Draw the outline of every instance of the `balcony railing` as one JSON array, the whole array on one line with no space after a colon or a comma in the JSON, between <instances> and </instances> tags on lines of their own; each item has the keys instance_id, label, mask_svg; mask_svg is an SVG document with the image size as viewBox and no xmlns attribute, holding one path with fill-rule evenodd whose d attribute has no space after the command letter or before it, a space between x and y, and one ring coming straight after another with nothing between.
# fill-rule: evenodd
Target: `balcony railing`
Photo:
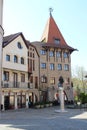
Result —
<instances>
[{"instance_id":1,"label":"balcony railing","mask_svg":"<svg viewBox=\"0 0 87 130\"><path fill-rule=\"evenodd\" d=\"M2 88L33 88L33 85L29 83L30 85L30 87L28 87L28 83L26 82L14 82L6 81L2 81Z\"/></svg>"}]
</instances>

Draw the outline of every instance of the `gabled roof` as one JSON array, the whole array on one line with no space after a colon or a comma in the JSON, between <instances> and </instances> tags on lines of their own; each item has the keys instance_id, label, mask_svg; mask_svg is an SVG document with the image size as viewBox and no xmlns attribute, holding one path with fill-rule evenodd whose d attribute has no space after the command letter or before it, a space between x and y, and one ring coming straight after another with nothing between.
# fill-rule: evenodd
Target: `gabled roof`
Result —
<instances>
[{"instance_id":1,"label":"gabled roof","mask_svg":"<svg viewBox=\"0 0 87 130\"><path fill-rule=\"evenodd\" d=\"M59 29L55 21L52 16L52 13L49 18L45 27L45 29L42 36L41 41L41 42L45 42L47 44L42 45L46 47L46 46L49 47L56 47L69 49L72 53L74 50L77 50L69 46L66 42ZM56 43L55 40L59 40L59 43Z\"/></svg>"},{"instance_id":2,"label":"gabled roof","mask_svg":"<svg viewBox=\"0 0 87 130\"><path fill-rule=\"evenodd\" d=\"M23 34L21 33L23 32L21 32L13 34L3 37L3 47L5 47L6 46L16 38L19 36L21 36L23 38L24 42L28 49L29 47L30 46L34 47L38 55L39 57L39 55L35 46L30 43L30 41L26 40Z\"/></svg>"},{"instance_id":3,"label":"gabled roof","mask_svg":"<svg viewBox=\"0 0 87 130\"><path fill-rule=\"evenodd\" d=\"M21 37L22 37L24 41L26 46L28 47L28 45L23 34L21 33L23 32L21 32L13 34L3 37L3 47L5 47L6 46L16 38L21 35Z\"/></svg>"}]
</instances>

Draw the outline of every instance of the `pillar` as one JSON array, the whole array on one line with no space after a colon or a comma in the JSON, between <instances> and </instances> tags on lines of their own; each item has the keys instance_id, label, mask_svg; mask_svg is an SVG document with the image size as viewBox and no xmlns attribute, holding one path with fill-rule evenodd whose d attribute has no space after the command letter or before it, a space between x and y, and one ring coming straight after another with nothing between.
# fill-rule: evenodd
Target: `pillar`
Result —
<instances>
[{"instance_id":1,"label":"pillar","mask_svg":"<svg viewBox=\"0 0 87 130\"><path fill-rule=\"evenodd\" d=\"M28 104L29 102L29 97L27 92L26 94L26 108L30 107L29 106Z\"/></svg>"},{"instance_id":2,"label":"pillar","mask_svg":"<svg viewBox=\"0 0 87 130\"><path fill-rule=\"evenodd\" d=\"M15 109L18 109L17 102L17 93L15 93Z\"/></svg>"},{"instance_id":3,"label":"pillar","mask_svg":"<svg viewBox=\"0 0 87 130\"><path fill-rule=\"evenodd\" d=\"M2 77L2 47L3 37L4 31L2 27L2 22L3 8L3 0L0 0L0 108L1 110L2 98L2 89L1 85ZM4 105L4 104L3 103L3 105Z\"/></svg>"},{"instance_id":4,"label":"pillar","mask_svg":"<svg viewBox=\"0 0 87 130\"><path fill-rule=\"evenodd\" d=\"M2 111L4 111L5 110L4 105L4 92L2 92L2 103L3 107Z\"/></svg>"},{"instance_id":5,"label":"pillar","mask_svg":"<svg viewBox=\"0 0 87 130\"><path fill-rule=\"evenodd\" d=\"M64 111L64 97L63 88L61 87L59 88L59 92L60 104L60 110L63 111Z\"/></svg>"}]
</instances>

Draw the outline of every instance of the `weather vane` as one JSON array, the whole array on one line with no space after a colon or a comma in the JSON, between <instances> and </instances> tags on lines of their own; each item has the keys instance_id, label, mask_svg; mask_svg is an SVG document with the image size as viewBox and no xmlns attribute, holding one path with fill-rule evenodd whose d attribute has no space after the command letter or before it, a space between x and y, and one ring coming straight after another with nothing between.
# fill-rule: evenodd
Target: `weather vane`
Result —
<instances>
[{"instance_id":1,"label":"weather vane","mask_svg":"<svg viewBox=\"0 0 87 130\"><path fill-rule=\"evenodd\" d=\"M54 9L50 7L49 9L50 15L51 17L53 10Z\"/></svg>"}]
</instances>

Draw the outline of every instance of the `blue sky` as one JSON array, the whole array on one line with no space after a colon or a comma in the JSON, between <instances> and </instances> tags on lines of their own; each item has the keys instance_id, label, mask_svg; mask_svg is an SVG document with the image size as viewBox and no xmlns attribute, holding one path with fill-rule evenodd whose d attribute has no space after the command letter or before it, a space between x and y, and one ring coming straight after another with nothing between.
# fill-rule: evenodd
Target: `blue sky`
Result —
<instances>
[{"instance_id":1,"label":"blue sky","mask_svg":"<svg viewBox=\"0 0 87 130\"><path fill-rule=\"evenodd\" d=\"M7 35L19 32L23 32L25 38L31 41L36 41L40 40L42 34L46 23L49 17L49 8L52 7L53 9L53 10L52 14L62 34L68 45L78 49L80 51L76 51L72 53L71 58L72 59L71 62L72 67L74 68L77 66L84 67L87 72L87 58L86 60L87 52L87 44L86 46L87 38L87 0L4 0L3 22L3 26L5 33L5 35Z\"/></svg>"}]
</instances>

